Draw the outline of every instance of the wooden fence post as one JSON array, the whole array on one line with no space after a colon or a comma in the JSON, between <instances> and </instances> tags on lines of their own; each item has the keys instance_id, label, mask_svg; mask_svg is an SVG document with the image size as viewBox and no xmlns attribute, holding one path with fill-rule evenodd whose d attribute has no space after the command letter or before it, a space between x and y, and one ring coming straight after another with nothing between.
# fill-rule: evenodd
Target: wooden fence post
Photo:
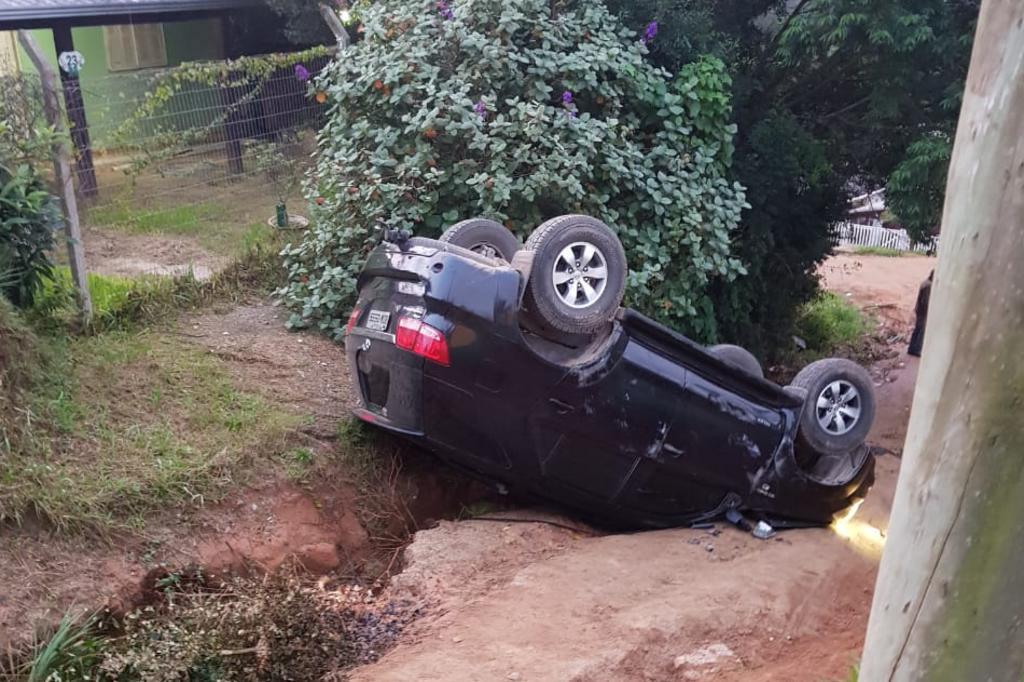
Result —
<instances>
[{"instance_id":1,"label":"wooden fence post","mask_svg":"<svg viewBox=\"0 0 1024 682\"><path fill-rule=\"evenodd\" d=\"M1024 342L1024 4L1019 0L983 0L948 179L935 284L929 308L927 331L891 521L874 596L859 679L863 682L966 682L970 681L1019 682L1024 678Z\"/></svg>"},{"instance_id":2,"label":"wooden fence post","mask_svg":"<svg viewBox=\"0 0 1024 682\"><path fill-rule=\"evenodd\" d=\"M87 274L77 204L68 148L62 137L58 137L52 148L55 176L65 224L65 234L71 272L76 291L82 323L86 326L92 319L92 303L87 282ZM54 70L46 60L41 50L26 30L18 30L18 39L38 71L41 81L45 116L50 126L59 133L65 130Z\"/></svg>"}]
</instances>

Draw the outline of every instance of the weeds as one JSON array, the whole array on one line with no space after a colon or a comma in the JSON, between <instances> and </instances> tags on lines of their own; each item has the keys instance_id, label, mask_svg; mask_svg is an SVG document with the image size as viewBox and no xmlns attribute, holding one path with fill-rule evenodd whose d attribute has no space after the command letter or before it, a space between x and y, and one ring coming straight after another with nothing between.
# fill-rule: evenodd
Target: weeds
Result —
<instances>
[{"instance_id":1,"label":"weeds","mask_svg":"<svg viewBox=\"0 0 1024 682\"><path fill-rule=\"evenodd\" d=\"M871 255L889 257L901 257L907 254L905 252L891 248L875 246L859 246L854 248L854 253L857 255Z\"/></svg>"},{"instance_id":2,"label":"weeds","mask_svg":"<svg viewBox=\"0 0 1024 682\"><path fill-rule=\"evenodd\" d=\"M32 682L58 682L62 680L86 680L99 662L105 642L96 631L96 618L92 616L82 619L75 618L70 613L66 613L51 636L32 645L23 664L9 657L5 666L0 667L0 676Z\"/></svg>"},{"instance_id":3,"label":"weeds","mask_svg":"<svg viewBox=\"0 0 1024 682\"><path fill-rule=\"evenodd\" d=\"M276 241L254 237L242 256L207 280L199 281L190 273L173 278L150 276L134 278L89 274L88 283L93 300L94 312L90 328L81 331L94 334L115 330L130 330L152 325L170 318L184 310L197 308L219 300L235 300L241 296L271 291L284 277L277 254ZM30 313L29 317L37 327L57 332L73 327L76 313L69 269L57 268L58 276L46 286L38 304Z\"/></svg>"},{"instance_id":4,"label":"weeds","mask_svg":"<svg viewBox=\"0 0 1024 682\"><path fill-rule=\"evenodd\" d=\"M838 347L855 342L869 331L869 323L858 308L835 294L830 292L824 292L799 310L794 332L806 343L807 351L818 354L829 355Z\"/></svg>"},{"instance_id":5,"label":"weeds","mask_svg":"<svg viewBox=\"0 0 1024 682\"><path fill-rule=\"evenodd\" d=\"M61 528L96 529L139 524L145 512L172 504L200 504L220 497L228 488L246 478L249 463L260 456L283 452L301 419L235 387L218 359L165 334L109 332L63 342L63 349L35 387L26 408L35 418L32 436L0 460L0 520L15 520L28 510Z\"/></svg>"}]
</instances>

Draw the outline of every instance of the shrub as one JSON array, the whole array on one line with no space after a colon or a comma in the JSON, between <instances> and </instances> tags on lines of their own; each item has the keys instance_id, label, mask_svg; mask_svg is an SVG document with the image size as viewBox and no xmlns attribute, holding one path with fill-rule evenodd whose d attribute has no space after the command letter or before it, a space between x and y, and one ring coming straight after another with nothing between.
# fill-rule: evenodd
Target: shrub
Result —
<instances>
[{"instance_id":1,"label":"shrub","mask_svg":"<svg viewBox=\"0 0 1024 682\"><path fill-rule=\"evenodd\" d=\"M27 307L31 304L42 281L51 277L52 266L47 253L54 247L54 231L60 214L43 184L27 164L12 169L0 164L0 293L18 307Z\"/></svg>"},{"instance_id":2,"label":"shrub","mask_svg":"<svg viewBox=\"0 0 1024 682\"><path fill-rule=\"evenodd\" d=\"M710 307L705 296L709 281L731 279L744 272L740 261L730 255L730 238L745 204L743 188L727 179L735 128L730 123L729 79L719 61L711 57L684 66L675 78L644 60L648 50L641 36L628 32L595 0L557 4L541 0L389 0L368 5L362 12L364 39L331 63L318 83L330 100L329 119L319 138L320 158L307 186L315 223L301 242L283 250L290 282L280 293L293 311L291 326L315 325L338 336L354 291L355 277L382 224L436 237L446 225L477 214L496 218L524 238L539 222L561 213L582 212L601 218L619 232L629 259L627 302L654 316L694 331L709 328Z\"/></svg>"},{"instance_id":3,"label":"shrub","mask_svg":"<svg viewBox=\"0 0 1024 682\"><path fill-rule=\"evenodd\" d=\"M860 310L832 292L823 292L816 298L802 307L798 314L795 327L796 334L805 341L809 350L827 354L833 352L836 347L854 342L867 331L867 324Z\"/></svg>"}]
</instances>

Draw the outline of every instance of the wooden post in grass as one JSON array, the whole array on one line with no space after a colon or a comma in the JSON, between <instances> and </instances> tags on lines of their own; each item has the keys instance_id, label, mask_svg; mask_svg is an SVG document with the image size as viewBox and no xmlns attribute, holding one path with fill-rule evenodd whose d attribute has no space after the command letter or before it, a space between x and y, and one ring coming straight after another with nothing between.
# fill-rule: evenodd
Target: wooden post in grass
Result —
<instances>
[{"instance_id":1,"label":"wooden post in grass","mask_svg":"<svg viewBox=\"0 0 1024 682\"><path fill-rule=\"evenodd\" d=\"M928 325L892 517L876 587L860 672L860 682L925 680L929 682L1020 682L1024 677L1024 3L1019 0L983 0L948 179L937 270L928 318Z\"/></svg>"},{"instance_id":2,"label":"wooden post in grass","mask_svg":"<svg viewBox=\"0 0 1024 682\"><path fill-rule=\"evenodd\" d=\"M58 136L53 145L52 152L56 182L63 216L70 268L83 325L88 325L92 316L92 302L87 283L87 272L84 255L77 204L70 161L70 154L62 136ZM18 30L18 39L29 56L40 76L45 116L49 125L59 134L65 130L58 94L57 79L53 69L46 60L38 46L26 30Z\"/></svg>"}]
</instances>

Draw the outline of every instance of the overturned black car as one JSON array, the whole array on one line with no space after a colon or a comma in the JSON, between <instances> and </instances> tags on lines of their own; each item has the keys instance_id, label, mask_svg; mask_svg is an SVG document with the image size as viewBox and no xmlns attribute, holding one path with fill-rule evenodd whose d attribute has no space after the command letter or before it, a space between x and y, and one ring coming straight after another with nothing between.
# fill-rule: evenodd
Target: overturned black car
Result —
<instances>
[{"instance_id":1,"label":"overturned black car","mask_svg":"<svg viewBox=\"0 0 1024 682\"><path fill-rule=\"evenodd\" d=\"M782 526L824 524L865 494L873 479L873 459L864 441L874 416L873 383L865 370L851 361L834 359L810 363L785 389L765 379L756 358L739 346L704 347L634 311L620 308L627 266L620 242L606 225L588 216L562 216L537 227L523 248L503 225L479 218L454 225L437 241L393 232L372 252L358 280L359 299L348 322L345 345L353 379L362 403L355 413L362 420L415 440L459 467L509 487L555 500L613 526L660 527L709 520L734 509Z\"/></svg>"}]
</instances>

